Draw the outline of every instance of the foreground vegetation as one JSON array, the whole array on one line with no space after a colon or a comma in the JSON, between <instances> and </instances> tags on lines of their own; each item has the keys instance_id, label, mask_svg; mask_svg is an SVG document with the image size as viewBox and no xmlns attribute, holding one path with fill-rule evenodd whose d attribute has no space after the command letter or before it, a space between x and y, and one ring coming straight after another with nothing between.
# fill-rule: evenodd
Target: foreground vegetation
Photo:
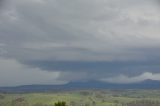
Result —
<instances>
[{"instance_id":1,"label":"foreground vegetation","mask_svg":"<svg viewBox=\"0 0 160 106\"><path fill-rule=\"evenodd\" d=\"M77 91L69 91L57 92L37 93L26 93L16 94L0 93L0 106L160 106L160 90L81 90Z\"/></svg>"}]
</instances>

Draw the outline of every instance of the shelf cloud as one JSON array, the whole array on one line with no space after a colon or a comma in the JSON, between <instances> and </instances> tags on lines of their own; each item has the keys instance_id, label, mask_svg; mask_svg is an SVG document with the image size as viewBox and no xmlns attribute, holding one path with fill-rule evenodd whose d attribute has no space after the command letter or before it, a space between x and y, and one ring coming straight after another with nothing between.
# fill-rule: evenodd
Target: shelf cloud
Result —
<instances>
[{"instance_id":1,"label":"shelf cloud","mask_svg":"<svg viewBox=\"0 0 160 106\"><path fill-rule=\"evenodd\" d=\"M76 80L80 81L87 80L95 80L106 79L112 82L115 82L120 79L121 83L126 83L123 79L127 79L129 83L134 82L137 77L141 79L135 81L141 81L149 77L143 78L146 74L151 76L149 78L153 79L157 77L156 73L160 72L160 30L160 15L159 13L160 9L158 0L114 0L68 0L70 1L62 0L6 0L6 3L2 0L0 2L1 6L0 11L0 58L2 58L0 61L5 67L15 65L13 72L12 68L5 71L0 66L0 74L7 77L10 73L18 75L17 83L12 84L12 80L0 80L0 86L10 85L11 84L16 85L27 84L31 84L33 79L34 83L46 84L47 83L59 83L72 81ZM24 79L20 73L28 73L28 77L30 72L38 75L38 78ZM49 73L53 74L53 80L51 81L47 79L49 74L49 78L52 77ZM18 63L24 67L22 68L16 67ZM12 60L16 61L17 64L13 64ZM118 76L114 79L109 79L114 76ZM43 79L39 78L43 76ZM19 79L22 82L18 82Z\"/></svg>"}]
</instances>

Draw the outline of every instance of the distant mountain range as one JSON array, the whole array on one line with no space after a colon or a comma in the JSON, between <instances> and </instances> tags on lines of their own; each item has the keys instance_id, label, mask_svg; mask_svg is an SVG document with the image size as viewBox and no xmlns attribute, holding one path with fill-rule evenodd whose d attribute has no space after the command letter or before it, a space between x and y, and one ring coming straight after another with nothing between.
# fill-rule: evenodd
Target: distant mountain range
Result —
<instances>
[{"instance_id":1,"label":"distant mountain range","mask_svg":"<svg viewBox=\"0 0 160 106\"><path fill-rule=\"evenodd\" d=\"M13 87L0 87L0 92L23 92L21 93L26 92L40 92L57 91L73 90L86 89L160 89L160 81L150 80L145 80L145 81L137 83L127 84L121 84L109 83L97 81L80 82L71 82L67 84L61 85L28 85Z\"/></svg>"}]
</instances>

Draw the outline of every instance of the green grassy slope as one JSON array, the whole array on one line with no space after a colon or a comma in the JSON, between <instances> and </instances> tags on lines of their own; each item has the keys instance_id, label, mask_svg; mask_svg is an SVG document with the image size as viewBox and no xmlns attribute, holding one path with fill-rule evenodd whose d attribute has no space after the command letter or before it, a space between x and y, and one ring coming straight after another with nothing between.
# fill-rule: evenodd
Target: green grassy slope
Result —
<instances>
[{"instance_id":1,"label":"green grassy slope","mask_svg":"<svg viewBox=\"0 0 160 106\"><path fill-rule=\"evenodd\" d=\"M110 106L114 104L121 103L123 104L138 100L149 100L160 101L160 90L82 90L80 91L76 91L70 92L72 91L60 92L41 93L33 93L15 94L0 94L0 105L6 106L10 106L13 101L17 101L20 100L25 102L29 104L30 106L37 103L49 104L53 104L58 101L66 101L68 105L73 106L82 106L85 104L89 104L92 106ZM22 99L19 99L20 98Z\"/></svg>"}]
</instances>

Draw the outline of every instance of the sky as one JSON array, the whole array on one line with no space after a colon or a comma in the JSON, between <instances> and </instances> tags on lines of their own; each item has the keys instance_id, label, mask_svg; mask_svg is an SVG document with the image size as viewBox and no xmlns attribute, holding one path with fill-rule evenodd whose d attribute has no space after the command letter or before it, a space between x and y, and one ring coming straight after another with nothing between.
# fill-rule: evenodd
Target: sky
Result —
<instances>
[{"instance_id":1,"label":"sky","mask_svg":"<svg viewBox=\"0 0 160 106\"><path fill-rule=\"evenodd\" d=\"M64 84L75 81L90 81L92 80L115 83L135 83L150 79L151 80L160 80L160 12L160 4L159 0L0 0L0 86L12 86L36 84Z\"/></svg>"}]
</instances>

